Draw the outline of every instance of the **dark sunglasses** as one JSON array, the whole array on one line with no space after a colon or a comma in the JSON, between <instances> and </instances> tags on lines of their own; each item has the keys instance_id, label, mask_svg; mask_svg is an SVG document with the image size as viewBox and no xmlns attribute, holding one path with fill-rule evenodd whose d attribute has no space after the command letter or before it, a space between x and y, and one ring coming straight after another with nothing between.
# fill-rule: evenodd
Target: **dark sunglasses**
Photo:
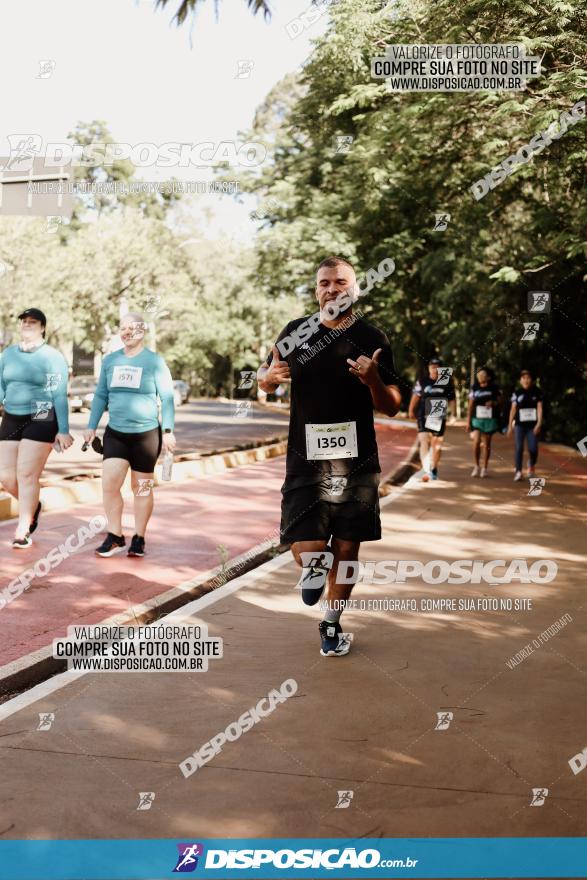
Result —
<instances>
[{"instance_id":1,"label":"dark sunglasses","mask_svg":"<svg viewBox=\"0 0 587 880\"><path fill-rule=\"evenodd\" d=\"M102 442L100 438L96 436L92 441L91 445L94 451L99 454L103 454L103 446ZM84 442L81 449L85 452L89 447L90 444L88 442Z\"/></svg>"}]
</instances>

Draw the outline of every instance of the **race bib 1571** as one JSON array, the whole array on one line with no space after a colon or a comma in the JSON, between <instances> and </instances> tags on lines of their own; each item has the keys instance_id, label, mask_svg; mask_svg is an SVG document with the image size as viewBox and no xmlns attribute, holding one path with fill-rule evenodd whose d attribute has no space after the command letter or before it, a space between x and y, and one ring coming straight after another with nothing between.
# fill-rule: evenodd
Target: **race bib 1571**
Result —
<instances>
[{"instance_id":1,"label":"race bib 1571","mask_svg":"<svg viewBox=\"0 0 587 880\"><path fill-rule=\"evenodd\" d=\"M490 406L477 405L476 410L476 418L481 419L488 419L492 418L493 413L492 411L492 407Z\"/></svg>"},{"instance_id":2,"label":"race bib 1571","mask_svg":"<svg viewBox=\"0 0 587 880\"><path fill-rule=\"evenodd\" d=\"M536 408L521 408L519 412L520 422L533 422L537 421L537 412Z\"/></svg>"},{"instance_id":3,"label":"race bib 1571","mask_svg":"<svg viewBox=\"0 0 587 880\"><path fill-rule=\"evenodd\" d=\"M135 366L115 365L113 371L110 388L130 388L137 389L140 387L143 368Z\"/></svg>"}]
</instances>

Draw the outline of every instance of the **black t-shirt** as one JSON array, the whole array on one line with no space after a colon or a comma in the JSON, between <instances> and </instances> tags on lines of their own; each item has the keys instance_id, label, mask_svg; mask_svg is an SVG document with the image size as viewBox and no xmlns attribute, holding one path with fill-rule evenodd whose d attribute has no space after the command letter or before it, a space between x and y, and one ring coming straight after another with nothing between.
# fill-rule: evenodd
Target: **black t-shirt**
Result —
<instances>
[{"instance_id":1,"label":"black t-shirt","mask_svg":"<svg viewBox=\"0 0 587 880\"><path fill-rule=\"evenodd\" d=\"M435 399L442 399L449 401L456 399L452 379L451 377L446 384L437 384L430 376L425 379L418 379L413 389L413 394L417 395L420 399L417 409L417 415L419 420L425 419L428 416L430 408L428 401ZM448 413L448 404L446 411Z\"/></svg>"},{"instance_id":2,"label":"black t-shirt","mask_svg":"<svg viewBox=\"0 0 587 880\"><path fill-rule=\"evenodd\" d=\"M286 470L286 485L290 487L321 482L326 474L356 476L380 472L373 417L373 404L370 389L348 370L347 357L356 360L362 355L370 357L380 347L379 374L386 385L398 384L392 350L385 334L361 319L348 316L345 329L331 328L317 322L315 332L285 356L291 372L291 405ZM327 444L339 442L333 453L339 449L347 455L350 450L358 454L347 457L309 459L307 454L330 455L333 451ZM290 321L278 336L278 342L295 332L308 318ZM325 429L306 427L314 425L345 425L331 432ZM267 360L268 365L272 360L272 353Z\"/></svg>"},{"instance_id":3,"label":"black t-shirt","mask_svg":"<svg viewBox=\"0 0 587 880\"><path fill-rule=\"evenodd\" d=\"M491 407L492 413L491 418L498 418L498 401L501 391L495 382L490 382L487 386L483 387L476 385L472 387L469 393L470 405L472 408L472 417L477 418L481 418L477 414L477 406Z\"/></svg>"},{"instance_id":4,"label":"black t-shirt","mask_svg":"<svg viewBox=\"0 0 587 880\"><path fill-rule=\"evenodd\" d=\"M537 408L538 402L543 401L544 397L543 392L538 388L533 386L528 389L519 388L514 391L511 398L511 402L516 404L515 424L531 427L535 427L537 423Z\"/></svg>"}]
</instances>

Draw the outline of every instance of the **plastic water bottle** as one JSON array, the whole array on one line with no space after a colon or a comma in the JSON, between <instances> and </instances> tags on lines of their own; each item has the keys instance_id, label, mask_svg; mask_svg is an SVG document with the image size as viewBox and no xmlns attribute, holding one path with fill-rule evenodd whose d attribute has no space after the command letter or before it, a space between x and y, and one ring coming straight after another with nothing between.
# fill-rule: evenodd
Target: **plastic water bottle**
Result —
<instances>
[{"instance_id":1,"label":"plastic water bottle","mask_svg":"<svg viewBox=\"0 0 587 880\"><path fill-rule=\"evenodd\" d=\"M173 458L173 454L169 452L166 452L163 458L162 467L162 481L170 481L172 477Z\"/></svg>"}]
</instances>

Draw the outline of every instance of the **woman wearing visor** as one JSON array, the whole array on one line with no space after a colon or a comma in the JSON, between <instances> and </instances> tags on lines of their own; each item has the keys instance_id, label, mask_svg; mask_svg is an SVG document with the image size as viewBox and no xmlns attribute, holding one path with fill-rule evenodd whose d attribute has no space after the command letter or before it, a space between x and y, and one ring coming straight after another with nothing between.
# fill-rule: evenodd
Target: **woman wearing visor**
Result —
<instances>
[{"instance_id":1,"label":"woman wearing visor","mask_svg":"<svg viewBox=\"0 0 587 880\"><path fill-rule=\"evenodd\" d=\"M29 308L20 314L20 342L5 349L0 356L0 400L5 408L0 427L0 481L4 489L19 501L19 518L12 546L16 549L24 549L32 545L31 535L37 527L41 506L39 499L40 477L52 448L61 453L72 445L73 439L69 433L67 388L68 366L62 354L45 342L47 318L39 308Z\"/></svg>"},{"instance_id":2,"label":"woman wearing visor","mask_svg":"<svg viewBox=\"0 0 587 880\"><path fill-rule=\"evenodd\" d=\"M84 434L85 443L93 443L102 414L108 406L109 420L103 437L103 501L108 523L108 532L103 544L95 550L98 556L107 557L124 551L126 544L122 531L123 500L121 490L129 468L134 498L135 531L128 552L128 556L143 557L145 552L145 533L153 508L154 467L163 446L164 453L173 453L176 443L173 433L174 421L174 393L171 375L162 356L144 347L145 325L142 315L130 313L121 320L119 333L124 347L108 355L104 358L91 410L88 427ZM158 413L158 398L161 402L161 426Z\"/></svg>"}]
</instances>

